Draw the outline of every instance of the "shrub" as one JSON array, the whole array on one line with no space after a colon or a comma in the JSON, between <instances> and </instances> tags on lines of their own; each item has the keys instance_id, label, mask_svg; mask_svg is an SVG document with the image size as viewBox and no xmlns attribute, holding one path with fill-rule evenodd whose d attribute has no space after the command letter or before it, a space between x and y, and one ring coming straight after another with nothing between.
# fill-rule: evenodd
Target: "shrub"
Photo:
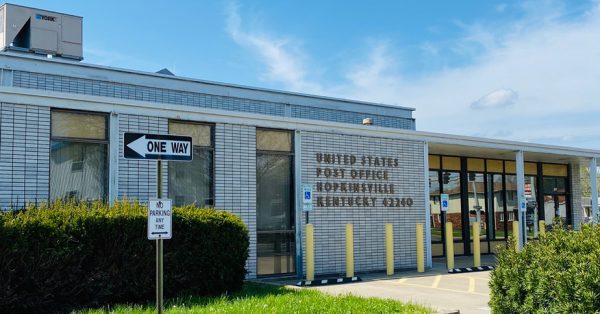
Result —
<instances>
[{"instance_id":1,"label":"shrub","mask_svg":"<svg viewBox=\"0 0 600 314\"><path fill-rule=\"evenodd\" d=\"M147 239L147 208L136 202L120 201L111 206L101 203L68 203L58 202L16 212L7 212L0 215L0 310L8 312L46 312L65 311L84 306L97 306L114 303L150 301L155 298L155 242ZM249 241L247 229L239 217L226 212L189 206L173 209L173 238L164 242L164 292L166 297L182 293L191 293L199 295L217 294L240 289L244 278Z\"/></svg>"},{"instance_id":2,"label":"shrub","mask_svg":"<svg viewBox=\"0 0 600 314\"><path fill-rule=\"evenodd\" d=\"M491 274L490 286L491 290L491 298L490 305L494 313L594 313L600 312L600 226L592 226L584 225L581 231L570 231L557 228L538 241L529 242L521 253L516 253L512 245L501 251L497 257L497 266Z\"/></svg>"}]
</instances>

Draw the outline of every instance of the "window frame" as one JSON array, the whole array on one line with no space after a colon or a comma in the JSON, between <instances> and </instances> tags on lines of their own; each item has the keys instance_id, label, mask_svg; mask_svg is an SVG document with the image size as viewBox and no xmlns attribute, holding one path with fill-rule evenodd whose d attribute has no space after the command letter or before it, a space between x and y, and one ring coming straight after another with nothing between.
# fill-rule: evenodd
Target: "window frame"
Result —
<instances>
[{"instance_id":1,"label":"window frame","mask_svg":"<svg viewBox=\"0 0 600 314\"><path fill-rule=\"evenodd\" d=\"M110 166L110 117L109 113L94 111L81 110L58 108L50 108L50 121L49 127L50 133L49 140L49 154L50 160L52 155L52 143L56 141L63 142L93 144L106 145L106 155L104 159L105 173L103 185L104 187L104 194L99 200L105 201L109 199ZM87 115L95 115L104 117L105 125L105 129L104 140L70 137L53 136L52 131L52 116L53 112L62 112ZM52 200L50 178L52 178L52 171L51 162L49 159L49 163L48 174L49 172L48 197L51 202Z\"/></svg>"},{"instance_id":2,"label":"window frame","mask_svg":"<svg viewBox=\"0 0 600 314\"><path fill-rule=\"evenodd\" d=\"M291 185L290 189L291 197L291 207L294 211L294 214L290 216L292 219L291 226L295 229L296 218L295 215L295 205L296 201L295 188L295 174L296 170L294 166L295 164L295 146L294 139L295 135L293 130L280 129L262 128L257 127L255 131L260 130L277 131L286 132L290 133L291 137L291 144L290 151L260 150L256 149L256 157L261 154L266 155L274 155L287 156L291 157Z\"/></svg>"},{"instance_id":3,"label":"window frame","mask_svg":"<svg viewBox=\"0 0 600 314\"><path fill-rule=\"evenodd\" d=\"M439 158L439 167L435 168L429 167L428 171L439 171L441 175L445 172L459 172L468 182L468 172L476 172L485 174L485 185L487 186L488 175L499 175L502 179L502 215L500 215L504 221L504 230L505 238L499 238L495 235L493 239L489 238L489 231L486 240L490 243L493 241L502 241L508 239L508 235L511 229L507 222L517 218L513 215L509 217L510 210L508 208L507 181L507 176L516 176L516 172L511 171L508 167L509 162L515 162L514 160L471 156L466 156L452 155L440 153L429 153L427 158ZM567 224L572 224L574 210L571 198L573 194L572 187L572 167L570 164L551 162L524 160L525 164L532 163L536 165L536 169L535 174L525 171L524 177L535 177L534 181L536 185L536 198L538 215L541 216L545 214L543 199L545 195L564 195L566 198L566 220ZM544 191L544 178L552 178L565 178L565 192L546 194ZM566 166L567 171L566 175L543 175L543 165L555 165ZM461 168L460 171L448 169L444 164L444 157L457 157L461 159ZM473 171L469 171L468 162L469 158L484 159L484 172ZM491 170L488 166L488 161L501 161L501 171L497 171L498 169ZM487 211L490 212L489 198L486 190L486 203ZM492 223L495 223L495 215L492 215ZM440 179L441 184L443 185L442 179ZM461 198L463 193L461 189ZM462 160L465 160L463 165Z\"/></svg>"},{"instance_id":4,"label":"window frame","mask_svg":"<svg viewBox=\"0 0 600 314\"><path fill-rule=\"evenodd\" d=\"M109 115L108 113L92 111L77 110L73 110L58 108L51 108L50 119L50 140L78 142L83 143L110 144L109 133L110 135L109 125L110 127ZM97 139L92 139L73 137L69 137L53 136L52 131L52 112L61 112L77 114L90 115L103 116L105 119L105 132L103 140Z\"/></svg>"},{"instance_id":5,"label":"window frame","mask_svg":"<svg viewBox=\"0 0 600 314\"><path fill-rule=\"evenodd\" d=\"M256 153L282 154L283 155L294 155L295 147L294 138L295 140L295 135L294 130L282 129L272 128L268 128L256 127L255 130L255 137L257 133L258 135L257 131L261 130L268 131L274 131L285 132L290 133L290 141L291 139L290 151L267 150L259 150L256 146ZM257 139L255 139L255 142L257 142ZM293 163L294 159L292 159Z\"/></svg>"},{"instance_id":6,"label":"window frame","mask_svg":"<svg viewBox=\"0 0 600 314\"><path fill-rule=\"evenodd\" d=\"M297 197L295 192L296 184L295 178L297 169L296 171L295 163L296 159L295 152L295 134L294 130L275 128L267 128L255 127L255 154L257 160L259 155L269 155L286 156L290 157L291 166L290 179L290 207L291 211L290 216L290 224L291 228L294 232L294 246L296 247L301 244L296 241L296 235L300 232L296 227L297 222L296 211L297 211L296 204ZM257 141L256 137L258 130L275 131L286 132L290 134L291 145L290 146L290 151L263 150L259 150L256 146ZM276 277L289 276L297 273L295 269L292 273L266 274L256 275L260 278L265 277ZM258 201L256 211L255 217L258 215ZM258 244L258 233L261 231L256 230L257 240ZM258 175L256 175L256 182L258 188ZM258 263L256 269L258 272ZM257 259L258 257L258 250L257 252ZM257 193L258 189L254 192ZM296 268L299 265L295 265Z\"/></svg>"},{"instance_id":7,"label":"window frame","mask_svg":"<svg viewBox=\"0 0 600 314\"><path fill-rule=\"evenodd\" d=\"M170 135L170 123L176 123L198 125L202 125L209 126L210 130L210 140L211 146L192 145L192 155L193 153L193 148L198 147L204 150L210 150L212 153L212 164L211 175L212 179L211 188L211 196L213 201L212 208L215 208L216 198L215 199L216 181L216 172L215 135L215 124L206 122L185 120L175 119L168 119L167 123L168 127L168 131ZM168 165L167 168L167 194L170 198L169 180Z\"/></svg>"}]
</instances>

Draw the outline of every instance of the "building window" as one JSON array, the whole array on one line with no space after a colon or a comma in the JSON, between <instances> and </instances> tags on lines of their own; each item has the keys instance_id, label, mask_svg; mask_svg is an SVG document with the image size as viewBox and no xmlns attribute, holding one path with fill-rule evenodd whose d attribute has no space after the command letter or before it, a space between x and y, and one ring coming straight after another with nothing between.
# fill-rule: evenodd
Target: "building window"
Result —
<instances>
[{"instance_id":1,"label":"building window","mask_svg":"<svg viewBox=\"0 0 600 314\"><path fill-rule=\"evenodd\" d=\"M190 204L195 204L202 207L211 207L214 205L213 196L213 154L212 125L174 121L169 121L169 133L173 135L180 135L192 137L193 151L193 160L188 162L169 162L168 171L169 181L169 196L173 201L176 206L180 206Z\"/></svg>"},{"instance_id":2,"label":"building window","mask_svg":"<svg viewBox=\"0 0 600 314\"><path fill-rule=\"evenodd\" d=\"M509 212L507 213L508 221L509 222L511 222L515 220L514 217L515 219L515 214L513 212ZM504 217L504 215L501 215L499 216L500 222L505 222ZM512 226L511 227L512 229Z\"/></svg>"},{"instance_id":3,"label":"building window","mask_svg":"<svg viewBox=\"0 0 600 314\"><path fill-rule=\"evenodd\" d=\"M557 170L551 175L561 175L559 176L543 176L542 184L543 186L543 195L544 219L547 226L551 226L556 218L561 218L564 224L571 224L571 211L567 200L569 195L567 171L566 169L566 165L551 165L543 164L544 168L545 174L549 173L547 168L551 166L550 170Z\"/></svg>"},{"instance_id":4,"label":"building window","mask_svg":"<svg viewBox=\"0 0 600 314\"><path fill-rule=\"evenodd\" d=\"M270 130L264 130L258 129L256 133L257 157L257 251L258 262L257 275L267 275L293 273L295 269L295 243L293 193L293 177L292 173L293 165L292 133L288 131Z\"/></svg>"},{"instance_id":5,"label":"building window","mask_svg":"<svg viewBox=\"0 0 600 314\"><path fill-rule=\"evenodd\" d=\"M440 195L440 190L439 171L433 171L429 170L429 180L430 200L431 222L430 220L431 228L431 238L432 242L442 242L442 227L443 221L441 212Z\"/></svg>"},{"instance_id":6,"label":"building window","mask_svg":"<svg viewBox=\"0 0 600 314\"><path fill-rule=\"evenodd\" d=\"M69 199L89 200L106 199L107 195L107 159L108 152L107 115L103 114L85 112L52 110L51 115L51 141L50 164L50 200Z\"/></svg>"}]
</instances>

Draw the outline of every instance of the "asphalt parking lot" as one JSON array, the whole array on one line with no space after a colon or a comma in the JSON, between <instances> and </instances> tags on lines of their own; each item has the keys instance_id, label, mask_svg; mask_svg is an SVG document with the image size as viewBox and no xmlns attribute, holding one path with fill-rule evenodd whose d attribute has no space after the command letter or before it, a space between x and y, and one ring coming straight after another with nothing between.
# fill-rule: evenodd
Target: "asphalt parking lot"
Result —
<instances>
[{"instance_id":1,"label":"asphalt parking lot","mask_svg":"<svg viewBox=\"0 0 600 314\"><path fill-rule=\"evenodd\" d=\"M490 313L491 311L488 305L489 299L489 271L455 274L449 274L446 269L445 260L434 260L433 269L427 270L424 274L413 271L396 272L392 277L381 273L367 274L360 275L362 282L336 285L319 286L309 288L332 294L350 294L368 297L388 298L406 302L410 302L427 306L437 310L441 313L480 313ZM471 258L457 258L456 263L457 267L468 267L471 262ZM482 265L494 265L494 256L482 256Z\"/></svg>"}]
</instances>

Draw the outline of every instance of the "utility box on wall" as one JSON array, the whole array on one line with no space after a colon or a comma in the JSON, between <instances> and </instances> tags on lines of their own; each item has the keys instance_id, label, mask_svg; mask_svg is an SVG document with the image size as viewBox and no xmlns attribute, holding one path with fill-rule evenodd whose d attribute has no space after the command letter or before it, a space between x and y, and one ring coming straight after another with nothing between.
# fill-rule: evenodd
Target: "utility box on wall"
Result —
<instances>
[{"instance_id":1,"label":"utility box on wall","mask_svg":"<svg viewBox=\"0 0 600 314\"><path fill-rule=\"evenodd\" d=\"M82 17L42 10L10 4L5 4L0 7L0 46L3 51L9 50L27 52L61 57L79 60L83 60L82 51Z\"/></svg>"}]
</instances>

